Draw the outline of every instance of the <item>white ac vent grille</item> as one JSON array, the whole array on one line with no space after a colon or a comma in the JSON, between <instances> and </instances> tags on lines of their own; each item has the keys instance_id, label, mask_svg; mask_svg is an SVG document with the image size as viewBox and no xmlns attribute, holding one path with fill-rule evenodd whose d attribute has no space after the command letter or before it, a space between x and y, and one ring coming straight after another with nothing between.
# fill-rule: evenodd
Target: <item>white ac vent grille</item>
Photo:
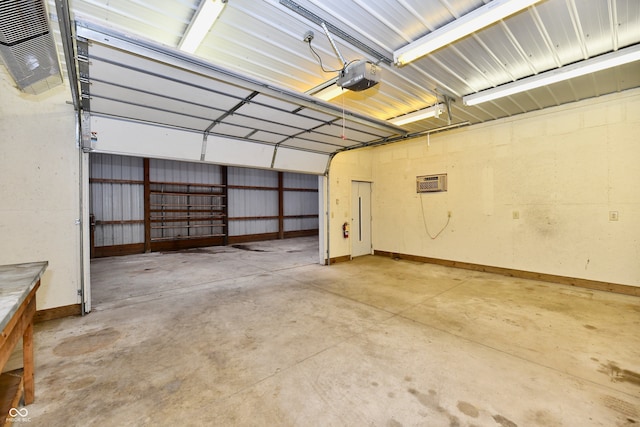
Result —
<instances>
[{"instance_id":1,"label":"white ac vent grille","mask_svg":"<svg viewBox=\"0 0 640 427\"><path fill-rule=\"evenodd\" d=\"M416 179L416 189L417 193L440 192L447 191L447 174L439 174L435 175L417 176Z\"/></svg>"},{"instance_id":2,"label":"white ac vent grille","mask_svg":"<svg viewBox=\"0 0 640 427\"><path fill-rule=\"evenodd\" d=\"M55 42L50 28L44 0L14 0L10 1L0 0L0 56L20 90L33 94L39 94L63 82Z\"/></svg>"}]
</instances>

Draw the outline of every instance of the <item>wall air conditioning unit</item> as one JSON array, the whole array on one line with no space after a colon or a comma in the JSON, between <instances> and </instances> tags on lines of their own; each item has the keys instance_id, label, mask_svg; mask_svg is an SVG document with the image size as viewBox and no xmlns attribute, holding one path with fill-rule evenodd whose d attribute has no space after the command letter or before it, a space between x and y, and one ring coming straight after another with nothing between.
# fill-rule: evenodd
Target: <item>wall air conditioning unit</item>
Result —
<instances>
[{"instance_id":1,"label":"wall air conditioning unit","mask_svg":"<svg viewBox=\"0 0 640 427\"><path fill-rule=\"evenodd\" d=\"M50 27L44 0L15 0L7 1L1 0L0 5L0 56L19 89L27 93L38 94L61 84L63 80L54 39Z\"/></svg>"},{"instance_id":2,"label":"wall air conditioning unit","mask_svg":"<svg viewBox=\"0 0 640 427\"><path fill-rule=\"evenodd\" d=\"M447 174L439 174L435 175L416 176L416 189L417 193L443 192L447 190Z\"/></svg>"}]
</instances>

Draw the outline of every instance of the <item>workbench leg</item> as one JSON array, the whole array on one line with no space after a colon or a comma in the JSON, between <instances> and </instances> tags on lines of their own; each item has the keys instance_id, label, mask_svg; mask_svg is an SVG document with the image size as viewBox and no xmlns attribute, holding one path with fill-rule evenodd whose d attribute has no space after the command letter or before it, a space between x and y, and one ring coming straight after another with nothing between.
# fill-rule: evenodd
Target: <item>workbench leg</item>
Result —
<instances>
[{"instance_id":1,"label":"workbench leg","mask_svg":"<svg viewBox=\"0 0 640 427\"><path fill-rule=\"evenodd\" d=\"M23 379L24 387L24 404L27 405L33 403L35 395L34 378L34 351L33 338L34 334L33 319L26 328L23 337L23 357L24 369L23 373L24 375Z\"/></svg>"}]
</instances>

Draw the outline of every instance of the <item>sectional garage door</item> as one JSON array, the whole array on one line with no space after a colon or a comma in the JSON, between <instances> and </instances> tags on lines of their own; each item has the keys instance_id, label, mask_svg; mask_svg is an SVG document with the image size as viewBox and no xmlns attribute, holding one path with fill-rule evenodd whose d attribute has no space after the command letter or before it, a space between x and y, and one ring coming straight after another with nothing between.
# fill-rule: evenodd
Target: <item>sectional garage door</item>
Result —
<instances>
[{"instance_id":1,"label":"sectional garage door","mask_svg":"<svg viewBox=\"0 0 640 427\"><path fill-rule=\"evenodd\" d=\"M315 98L252 79L207 63L187 54L86 23L79 23L77 27L83 109L90 115L91 151L180 160L318 174L324 174L331 155L341 150L363 146L404 134L403 130L383 121L345 111L338 107Z\"/></svg>"}]
</instances>

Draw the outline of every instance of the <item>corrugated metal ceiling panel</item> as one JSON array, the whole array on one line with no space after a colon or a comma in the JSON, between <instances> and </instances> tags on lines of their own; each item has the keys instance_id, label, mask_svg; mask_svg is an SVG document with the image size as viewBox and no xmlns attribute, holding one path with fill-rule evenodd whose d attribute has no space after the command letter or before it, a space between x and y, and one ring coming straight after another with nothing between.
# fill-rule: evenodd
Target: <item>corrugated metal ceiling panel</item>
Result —
<instances>
[{"instance_id":1,"label":"corrugated metal ceiling panel","mask_svg":"<svg viewBox=\"0 0 640 427\"><path fill-rule=\"evenodd\" d=\"M611 0L612 9L611 14L614 15L615 19L610 28L610 32L614 34L617 40L617 44L616 48L633 44L638 43L638 30L640 26L640 2L629 0Z\"/></svg>"},{"instance_id":2,"label":"corrugated metal ceiling panel","mask_svg":"<svg viewBox=\"0 0 640 427\"><path fill-rule=\"evenodd\" d=\"M152 0L120 1L106 0L71 0L71 7L75 16L80 19L89 18L120 30L130 32L135 29L134 33L170 46L175 46L179 42L197 7L198 1L186 0L156 2ZM51 10L55 10L54 0L49 0Z\"/></svg>"},{"instance_id":3,"label":"corrugated metal ceiling panel","mask_svg":"<svg viewBox=\"0 0 640 427\"><path fill-rule=\"evenodd\" d=\"M566 2L545 2L536 7L536 11L541 18L544 31L548 35L551 42L551 49L557 56L561 65L569 64L584 59L583 46L579 38L576 33L576 29L574 25L574 18Z\"/></svg>"}]
</instances>

